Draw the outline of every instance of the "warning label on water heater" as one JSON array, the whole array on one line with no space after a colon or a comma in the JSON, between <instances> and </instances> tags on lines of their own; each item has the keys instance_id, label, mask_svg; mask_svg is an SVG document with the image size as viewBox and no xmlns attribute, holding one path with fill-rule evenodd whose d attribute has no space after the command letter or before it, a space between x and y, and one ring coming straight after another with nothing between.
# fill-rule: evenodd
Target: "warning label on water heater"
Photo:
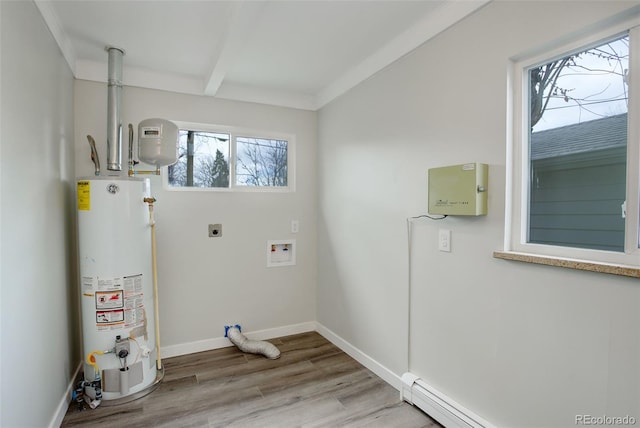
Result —
<instances>
[{"instance_id":1,"label":"warning label on water heater","mask_svg":"<svg viewBox=\"0 0 640 428\"><path fill-rule=\"evenodd\" d=\"M90 181L86 180L77 182L77 194L78 210L86 211L90 210L90 204L91 196Z\"/></svg>"},{"instance_id":2,"label":"warning label on water heater","mask_svg":"<svg viewBox=\"0 0 640 428\"><path fill-rule=\"evenodd\" d=\"M124 324L124 312L121 308L120 310L102 311L96 311L96 322L99 330L110 329L114 326L120 326Z\"/></svg>"},{"instance_id":3,"label":"warning label on water heater","mask_svg":"<svg viewBox=\"0 0 640 428\"><path fill-rule=\"evenodd\" d=\"M94 297L94 306L96 321L96 327L98 331L114 330L144 326L146 321L146 314L144 305L143 280L143 274L120 277L82 277L83 296Z\"/></svg>"},{"instance_id":4,"label":"warning label on water heater","mask_svg":"<svg viewBox=\"0 0 640 428\"><path fill-rule=\"evenodd\" d=\"M123 308L124 306L123 294L121 290L106 292L96 292L95 295L96 305L96 309L102 309Z\"/></svg>"}]
</instances>

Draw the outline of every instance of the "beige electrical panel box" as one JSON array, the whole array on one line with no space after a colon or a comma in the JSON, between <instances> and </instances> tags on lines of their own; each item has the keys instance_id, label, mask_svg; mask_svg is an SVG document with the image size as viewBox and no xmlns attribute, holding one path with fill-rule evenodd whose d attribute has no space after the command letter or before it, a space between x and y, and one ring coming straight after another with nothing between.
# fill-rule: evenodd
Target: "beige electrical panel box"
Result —
<instances>
[{"instance_id":1,"label":"beige electrical panel box","mask_svg":"<svg viewBox=\"0 0 640 428\"><path fill-rule=\"evenodd\" d=\"M466 215L475 216L487 214L488 165L480 163L469 163L465 164L428 169L428 214L453 215Z\"/></svg>"}]
</instances>

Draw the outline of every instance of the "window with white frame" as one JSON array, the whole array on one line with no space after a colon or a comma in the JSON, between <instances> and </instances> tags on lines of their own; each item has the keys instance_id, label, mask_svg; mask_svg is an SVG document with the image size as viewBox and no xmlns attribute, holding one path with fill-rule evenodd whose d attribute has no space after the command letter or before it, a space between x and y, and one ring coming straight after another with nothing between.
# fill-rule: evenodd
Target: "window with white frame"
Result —
<instances>
[{"instance_id":1,"label":"window with white frame","mask_svg":"<svg viewBox=\"0 0 640 428\"><path fill-rule=\"evenodd\" d=\"M513 113L509 152L511 156L509 184L511 201L507 205L505 250L547 256L640 266L638 202L639 189L638 90L640 67L632 48L640 45L640 32L632 22L540 55L514 63L512 69Z\"/></svg>"},{"instance_id":2,"label":"window with white frame","mask_svg":"<svg viewBox=\"0 0 640 428\"><path fill-rule=\"evenodd\" d=\"M291 191L293 179L293 136L275 136L268 133L206 125L179 123L178 161L167 168L165 184L171 189L210 189Z\"/></svg>"}]
</instances>

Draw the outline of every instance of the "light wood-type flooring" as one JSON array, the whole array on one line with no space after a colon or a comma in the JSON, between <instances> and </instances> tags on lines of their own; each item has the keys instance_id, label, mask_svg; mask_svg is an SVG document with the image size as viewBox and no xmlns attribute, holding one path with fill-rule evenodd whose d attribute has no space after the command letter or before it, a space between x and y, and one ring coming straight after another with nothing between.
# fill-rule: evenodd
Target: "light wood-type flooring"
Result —
<instances>
[{"instance_id":1,"label":"light wood-type flooring","mask_svg":"<svg viewBox=\"0 0 640 428\"><path fill-rule=\"evenodd\" d=\"M260 355L246 354L232 347L164 359L165 377L156 390L146 396L128 403L78 411L75 402L71 404L62 424L63 427L258 427L262 428L317 427L439 427L440 425L418 409L400 400L399 392L317 333L311 332L269 340L281 350L281 358L272 361Z\"/></svg>"}]
</instances>

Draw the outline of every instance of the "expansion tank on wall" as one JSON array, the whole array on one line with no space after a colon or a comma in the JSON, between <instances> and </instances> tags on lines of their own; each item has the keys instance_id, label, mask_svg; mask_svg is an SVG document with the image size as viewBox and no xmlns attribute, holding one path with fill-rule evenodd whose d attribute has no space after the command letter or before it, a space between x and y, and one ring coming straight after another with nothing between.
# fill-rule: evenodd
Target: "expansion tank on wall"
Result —
<instances>
[{"instance_id":1,"label":"expansion tank on wall","mask_svg":"<svg viewBox=\"0 0 640 428\"><path fill-rule=\"evenodd\" d=\"M151 239L149 208L144 199L150 196L150 184L148 179L111 177L105 176L77 180L78 202L79 260L80 266L82 322L83 326L84 372L86 381L101 380L102 400L114 400L126 397L143 395L159 382L161 374L156 365L157 348L154 333L155 329L152 270Z\"/></svg>"},{"instance_id":2,"label":"expansion tank on wall","mask_svg":"<svg viewBox=\"0 0 640 428\"><path fill-rule=\"evenodd\" d=\"M148 164L160 167L176 163L178 158L178 145L179 129L173 122L163 119L154 118L141 121L138 126L138 154L139 160Z\"/></svg>"}]
</instances>

